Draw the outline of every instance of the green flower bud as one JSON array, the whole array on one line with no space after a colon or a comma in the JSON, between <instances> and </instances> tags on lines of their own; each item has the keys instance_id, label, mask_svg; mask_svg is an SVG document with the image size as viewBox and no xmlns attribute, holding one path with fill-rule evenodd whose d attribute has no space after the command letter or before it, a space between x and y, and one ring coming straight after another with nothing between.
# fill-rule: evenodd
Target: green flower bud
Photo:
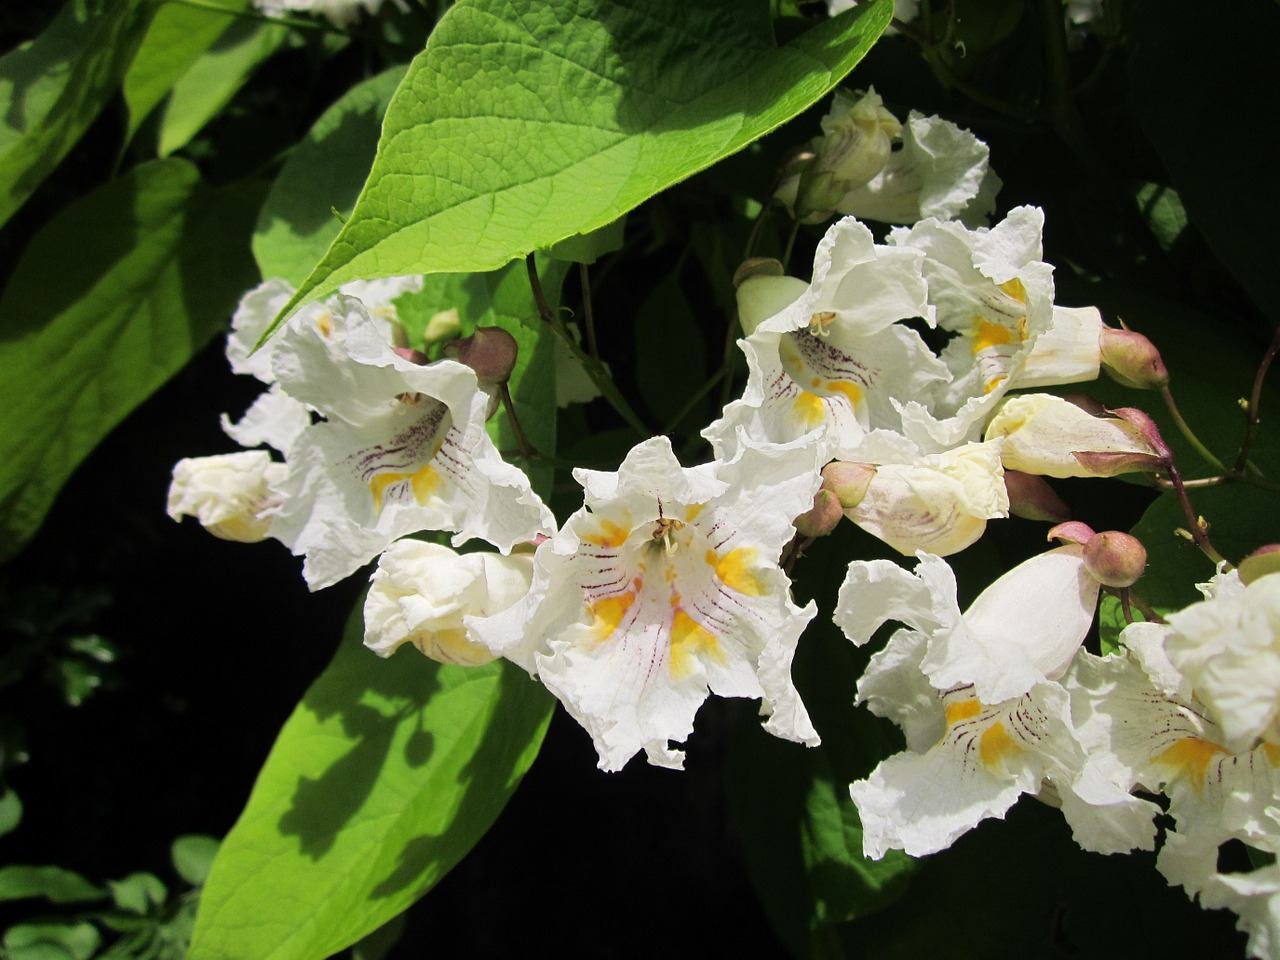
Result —
<instances>
[{"instance_id":1,"label":"green flower bud","mask_svg":"<svg viewBox=\"0 0 1280 960\"><path fill-rule=\"evenodd\" d=\"M1116 329L1104 327L1099 338L1102 367L1115 380L1123 385L1137 389L1161 389L1169 383L1169 374L1157 349L1148 338L1141 334L1127 329Z\"/></svg>"}]
</instances>

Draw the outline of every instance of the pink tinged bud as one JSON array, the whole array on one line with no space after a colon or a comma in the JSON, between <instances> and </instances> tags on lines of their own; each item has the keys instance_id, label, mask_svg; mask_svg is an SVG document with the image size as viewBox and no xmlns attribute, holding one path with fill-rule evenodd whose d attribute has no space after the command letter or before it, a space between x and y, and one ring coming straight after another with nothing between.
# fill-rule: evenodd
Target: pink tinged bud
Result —
<instances>
[{"instance_id":1,"label":"pink tinged bud","mask_svg":"<svg viewBox=\"0 0 1280 960\"><path fill-rule=\"evenodd\" d=\"M1078 521L1069 521L1051 528L1047 535L1047 540L1059 539L1065 543L1073 543L1083 545L1087 544L1096 534L1088 525Z\"/></svg>"},{"instance_id":2,"label":"pink tinged bud","mask_svg":"<svg viewBox=\"0 0 1280 960\"><path fill-rule=\"evenodd\" d=\"M514 368L518 354L518 344L511 334L499 327L477 327L472 336L445 345L445 354L472 368L481 383L493 385L506 383Z\"/></svg>"},{"instance_id":3,"label":"pink tinged bud","mask_svg":"<svg viewBox=\"0 0 1280 960\"><path fill-rule=\"evenodd\" d=\"M1067 394L1061 398L1095 417L1105 416L1108 412L1105 405L1091 396L1084 394Z\"/></svg>"},{"instance_id":4,"label":"pink tinged bud","mask_svg":"<svg viewBox=\"0 0 1280 960\"><path fill-rule=\"evenodd\" d=\"M1060 523L1070 520L1070 511L1066 504L1042 477L1006 469L1002 474L1008 495L1010 512L1015 516L1030 520Z\"/></svg>"},{"instance_id":5,"label":"pink tinged bud","mask_svg":"<svg viewBox=\"0 0 1280 960\"><path fill-rule=\"evenodd\" d=\"M1158 351L1148 338L1137 332L1125 329L1103 328L1099 337L1102 368L1115 380L1123 385L1137 389L1161 389L1169 383L1169 374Z\"/></svg>"},{"instance_id":6,"label":"pink tinged bud","mask_svg":"<svg viewBox=\"0 0 1280 960\"><path fill-rule=\"evenodd\" d=\"M1146 566L1147 553L1141 542L1129 534L1117 531L1109 531L1097 534L1085 543L1082 556L1086 570L1102 585L1117 588L1129 587L1140 578Z\"/></svg>"},{"instance_id":7,"label":"pink tinged bud","mask_svg":"<svg viewBox=\"0 0 1280 960\"><path fill-rule=\"evenodd\" d=\"M807 538L815 538L828 535L834 530L843 516L843 507L838 497L830 490L824 487L818 490L814 500L814 506L807 512L796 518L794 522L795 528L800 535Z\"/></svg>"},{"instance_id":8,"label":"pink tinged bud","mask_svg":"<svg viewBox=\"0 0 1280 960\"><path fill-rule=\"evenodd\" d=\"M1248 585L1262 577L1280 571L1280 544L1271 544L1262 547L1252 553L1241 561L1238 568L1238 573L1242 582Z\"/></svg>"},{"instance_id":9,"label":"pink tinged bud","mask_svg":"<svg viewBox=\"0 0 1280 960\"><path fill-rule=\"evenodd\" d=\"M1165 468L1169 459L1148 454L1121 452L1088 452L1074 451L1072 455L1093 477L1110 477L1126 473L1141 472L1155 472Z\"/></svg>"},{"instance_id":10,"label":"pink tinged bud","mask_svg":"<svg viewBox=\"0 0 1280 960\"><path fill-rule=\"evenodd\" d=\"M869 464L834 461L822 469L823 488L834 494L843 509L854 509L862 502L877 471L875 465Z\"/></svg>"},{"instance_id":11,"label":"pink tinged bud","mask_svg":"<svg viewBox=\"0 0 1280 960\"><path fill-rule=\"evenodd\" d=\"M430 362L430 358L425 354L418 350L402 346L393 346L392 349L395 354L401 358L411 363L418 365L425 365Z\"/></svg>"},{"instance_id":12,"label":"pink tinged bud","mask_svg":"<svg viewBox=\"0 0 1280 960\"><path fill-rule=\"evenodd\" d=\"M1163 439L1161 433L1153 420L1144 412L1136 408L1119 408L1108 411L1113 415L1120 418L1138 428L1142 435L1152 447L1157 457L1166 462L1171 461L1173 456L1172 452Z\"/></svg>"}]
</instances>

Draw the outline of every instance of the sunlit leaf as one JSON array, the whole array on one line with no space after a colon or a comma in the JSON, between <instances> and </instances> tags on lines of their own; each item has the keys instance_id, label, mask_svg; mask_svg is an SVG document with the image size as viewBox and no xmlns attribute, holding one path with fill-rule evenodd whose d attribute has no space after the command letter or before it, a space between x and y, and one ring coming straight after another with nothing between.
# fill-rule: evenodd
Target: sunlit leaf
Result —
<instances>
[{"instance_id":1,"label":"sunlit leaf","mask_svg":"<svg viewBox=\"0 0 1280 960\"><path fill-rule=\"evenodd\" d=\"M323 295L350 279L427 271L461 272L493 270L520 255L604 226L657 193L745 146L819 100L862 58L889 21L892 3L877 0L815 27L782 48L767 38L767 7L730 0L696 3L673 0L581 0L563 5L524 0L497 3L462 0L445 14L423 53L414 60L387 113L377 159L351 218L299 293L298 301Z\"/></svg>"},{"instance_id":2,"label":"sunlit leaf","mask_svg":"<svg viewBox=\"0 0 1280 960\"><path fill-rule=\"evenodd\" d=\"M227 12L174 2L161 5L151 23L123 80L122 90L128 114L128 126L124 140L129 141L152 110L162 102L179 79L237 18L236 14L249 8L249 0L221 0L218 5Z\"/></svg>"},{"instance_id":3,"label":"sunlit leaf","mask_svg":"<svg viewBox=\"0 0 1280 960\"><path fill-rule=\"evenodd\" d=\"M219 846L219 841L212 837L203 835L186 835L176 839L171 848L171 856L175 869L181 877L193 886L197 886L203 883L207 876Z\"/></svg>"},{"instance_id":4,"label":"sunlit leaf","mask_svg":"<svg viewBox=\"0 0 1280 960\"><path fill-rule=\"evenodd\" d=\"M398 66L352 87L323 114L293 150L273 184L260 215L253 239L253 252L264 277L282 277L296 285L303 282L339 232L343 218L349 217L373 162L384 115L391 98L407 67Z\"/></svg>"},{"instance_id":5,"label":"sunlit leaf","mask_svg":"<svg viewBox=\"0 0 1280 960\"><path fill-rule=\"evenodd\" d=\"M67 903L89 901L100 899L106 895L105 891L86 880L77 873L57 866L41 866L13 865L0 868L0 901L41 898L57 903Z\"/></svg>"},{"instance_id":6,"label":"sunlit leaf","mask_svg":"<svg viewBox=\"0 0 1280 960\"><path fill-rule=\"evenodd\" d=\"M408 647L386 662L361 646L362 617L356 609L335 659L306 694L282 731L261 772L245 810L222 845L204 889L189 960L322 960L375 930L427 891L475 844L498 815L538 752L554 702L543 688L505 660L477 668L440 666Z\"/></svg>"},{"instance_id":7,"label":"sunlit leaf","mask_svg":"<svg viewBox=\"0 0 1280 960\"><path fill-rule=\"evenodd\" d=\"M289 36L288 27L240 18L232 23L219 37L213 45L186 70L174 86L161 118L158 152L163 158L183 147L228 104L258 66L284 45Z\"/></svg>"},{"instance_id":8,"label":"sunlit leaf","mask_svg":"<svg viewBox=\"0 0 1280 960\"><path fill-rule=\"evenodd\" d=\"M93 0L70 0L42 35L0 58L0 225L15 212L76 143L115 92L145 32L156 4L140 0L106 3Z\"/></svg>"},{"instance_id":9,"label":"sunlit leaf","mask_svg":"<svg viewBox=\"0 0 1280 960\"><path fill-rule=\"evenodd\" d=\"M245 246L260 193L256 184L216 190L204 186L194 166L177 159L147 163L69 206L46 224L22 256L0 301L0 405L6 412L5 430L0 431L0 560L12 556L37 528L69 473L112 428L186 362L227 320L240 294L256 280Z\"/></svg>"}]
</instances>

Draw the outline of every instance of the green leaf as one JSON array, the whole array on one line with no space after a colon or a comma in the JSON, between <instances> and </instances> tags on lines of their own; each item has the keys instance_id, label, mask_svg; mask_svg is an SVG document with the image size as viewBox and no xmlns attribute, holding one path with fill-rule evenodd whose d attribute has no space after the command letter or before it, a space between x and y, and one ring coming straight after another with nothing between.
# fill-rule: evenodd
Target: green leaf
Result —
<instances>
[{"instance_id":1,"label":"green leaf","mask_svg":"<svg viewBox=\"0 0 1280 960\"><path fill-rule=\"evenodd\" d=\"M153 907L164 903L168 894L166 887L155 875L144 872L135 872L121 879L108 882L116 906L131 913L142 915L148 914Z\"/></svg>"},{"instance_id":2,"label":"green leaf","mask_svg":"<svg viewBox=\"0 0 1280 960\"><path fill-rule=\"evenodd\" d=\"M0 301L0 370L0 404L6 412L6 426L0 433L0 560L9 558L34 533L71 471L126 414L148 397L222 327L241 293L257 279L245 247L261 190L255 183L216 190L205 187L193 165L177 159L144 164L74 203L49 221L24 252Z\"/></svg>"},{"instance_id":3,"label":"green leaf","mask_svg":"<svg viewBox=\"0 0 1280 960\"><path fill-rule=\"evenodd\" d=\"M286 723L261 772L245 810L220 849L202 896L189 960L320 960L370 934L432 887L483 835L506 803L538 752L554 702L543 688L505 660L476 668L437 665L409 647L385 662L361 646L362 616L357 606L335 658Z\"/></svg>"},{"instance_id":4,"label":"green leaf","mask_svg":"<svg viewBox=\"0 0 1280 960\"><path fill-rule=\"evenodd\" d=\"M145 0L119 0L105 4L91 0L70 0L42 35L0 58L0 225L7 221L66 155L112 97L145 32L156 5Z\"/></svg>"},{"instance_id":5,"label":"green leaf","mask_svg":"<svg viewBox=\"0 0 1280 960\"><path fill-rule=\"evenodd\" d=\"M377 158L352 216L294 301L324 296L348 280L418 272L484 272L571 236L601 228L655 194L735 152L815 103L854 67L886 26L893 10L888 0L875 0L818 26L780 48L751 28L757 7L732 0L692 3L681 0L583 0L549 5L538 0L460 0L444 16L389 106Z\"/></svg>"},{"instance_id":6,"label":"green leaf","mask_svg":"<svg viewBox=\"0 0 1280 960\"><path fill-rule=\"evenodd\" d=\"M240 18L228 26L209 50L196 60L174 85L161 120L158 150L159 156L166 157L184 146L228 104L258 66L276 52L290 38L287 26Z\"/></svg>"},{"instance_id":7,"label":"green leaf","mask_svg":"<svg viewBox=\"0 0 1280 960\"><path fill-rule=\"evenodd\" d=\"M16 791L7 788L0 796L0 836L10 833L21 823L23 810L20 798Z\"/></svg>"},{"instance_id":8,"label":"green leaf","mask_svg":"<svg viewBox=\"0 0 1280 960\"><path fill-rule=\"evenodd\" d=\"M1256 305L1274 321L1280 321L1280 274L1275 270L1270 244L1259 240L1272 234L1280 218L1280 191L1275 184L1275 148L1264 131L1280 94L1280 73L1257 69L1257 64L1270 62L1280 42L1280 8L1267 0L1239 0L1227 17L1210 15L1194 0L1135 3L1130 25L1129 95L1137 120L1167 168L1188 215L1221 261L1250 294ZM1250 131L1233 139L1226 154L1217 136L1188 134L1201 117L1212 117L1215 129Z\"/></svg>"},{"instance_id":9,"label":"green leaf","mask_svg":"<svg viewBox=\"0 0 1280 960\"><path fill-rule=\"evenodd\" d=\"M219 846L219 840L205 835L186 835L176 839L171 848L171 857L176 871L186 881L193 886L199 886L205 881Z\"/></svg>"},{"instance_id":10,"label":"green leaf","mask_svg":"<svg viewBox=\"0 0 1280 960\"><path fill-rule=\"evenodd\" d=\"M356 85L326 110L291 153L272 186L258 220L252 247L263 277L283 277L296 286L304 281L341 229L342 219L349 218L373 162L384 113L408 66L403 64Z\"/></svg>"},{"instance_id":11,"label":"green leaf","mask_svg":"<svg viewBox=\"0 0 1280 960\"><path fill-rule=\"evenodd\" d=\"M585 233L576 234L554 244L548 252L552 256L558 259L585 264L593 264L603 255L619 250L623 246L626 220L626 215L595 230Z\"/></svg>"},{"instance_id":12,"label":"green leaf","mask_svg":"<svg viewBox=\"0 0 1280 960\"><path fill-rule=\"evenodd\" d=\"M707 381L706 350L702 331L682 284L682 274L689 256L687 248L672 271L654 285L638 308L635 350L635 365L639 388L648 406L661 423L681 426L675 420L696 390ZM696 422L707 423L710 418L695 418ZM692 412L703 412L704 404Z\"/></svg>"},{"instance_id":13,"label":"green leaf","mask_svg":"<svg viewBox=\"0 0 1280 960\"><path fill-rule=\"evenodd\" d=\"M42 898L57 903L70 903L96 900L106 896L106 892L72 871L57 866L39 866L15 865L0 868L0 901Z\"/></svg>"},{"instance_id":14,"label":"green leaf","mask_svg":"<svg viewBox=\"0 0 1280 960\"><path fill-rule=\"evenodd\" d=\"M238 18L236 14L248 9L250 0L221 0L226 12L174 2L161 5L151 23L123 80L122 89L128 115L128 125L124 140L130 141L150 112L160 104L183 75Z\"/></svg>"},{"instance_id":15,"label":"green leaf","mask_svg":"<svg viewBox=\"0 0 1280 960\"><path fill-rule=\"evenodd\" d=\"M49 921L18 924L8 929L4 936L4 947L6 960L89 960L101 944L101 936L93 925L87 922L71 922Z\"/></svg>"}]
</instances>

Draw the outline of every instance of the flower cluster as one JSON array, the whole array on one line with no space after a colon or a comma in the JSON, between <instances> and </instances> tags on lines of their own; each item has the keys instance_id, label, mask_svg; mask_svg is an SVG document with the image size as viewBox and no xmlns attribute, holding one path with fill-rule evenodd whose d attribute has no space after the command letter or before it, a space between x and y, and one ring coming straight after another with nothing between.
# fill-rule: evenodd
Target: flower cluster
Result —
<instances>
[{"instance_id":1,"label":"flower cluster","mask_svg":"<svg viewBox=\"0 0 1280 960\"><path fill-rule=\"evenodd\" d=\"M775 198L800 222L818 223L838 211L898 224L880 236L851 214L833 224L818 243L809 279L788 276L779 261L747 260L735 278L747 385L704 431L711 461L685 467L665 436L639 442L614 472L575 469L583 505L558 525L522 470L504 460L486 432L516 357L510 336L482 330L433 361L406 341L392 301L418 281L408 278L355 285L299 311L262 347L256 344L293 289L273 280L245 295L226 348L234 371L259 378L267 389L225 432L247 450L177 464L168 509L232 540L278 539L301 557L311 587L330 585L378 557L365 607L366 645L384 657L407 643L440 662L469 666L504 657L539 679L592 737L602 770L618 770L642 750L652 764L680 768L697 712L709 695L755 699L771 734L813 746L820 740L791 677L792 658L817 605L796 605L788 572L809 541L848 520L918 565L851 559L832 619L855 645L867 644L886 621L901 623L856 682L856 701L901 726L908 746L850 787L869 857L939 852L986 817L1000 817L1026 792L1060 807L1082 848L1105 853L1155 848L1160 793L1177 823L1160 850L1159 869L1207 904L1234 908L1259 955L1280 953L1280 874L1273 865L1246 875L1218 872L1218 848L1231 839L1280 854L1280 821L1273 803L1280 750L1280 577L1218 575L1203 602L1161 622L1134 623L1121 634L1122 652L1101 658L1084 649L1102 590L1125 593L1142 572L1146 552L1130 536L1063 522L1050 533L1066 542L1005 572L962 612L947 557L973 545L993 520L1010 514L1065 521L1065 508L1045 479L1173 472L1171 453L1145 414L1034 391L1095 379L1103 369L1133 388L1159 388L1169 379L1157 352L1138 334L1106 328L1097 309L1056 305L1052 267L1041 259L1042 211L1023 205L987 227L997 185L984 144L945 121L912 114L902 125L871 90L859 100L838 96L820 139L787 166ZM414 537L431 530L494 547L465 554Z\"/></svg>"}]
</instances>

